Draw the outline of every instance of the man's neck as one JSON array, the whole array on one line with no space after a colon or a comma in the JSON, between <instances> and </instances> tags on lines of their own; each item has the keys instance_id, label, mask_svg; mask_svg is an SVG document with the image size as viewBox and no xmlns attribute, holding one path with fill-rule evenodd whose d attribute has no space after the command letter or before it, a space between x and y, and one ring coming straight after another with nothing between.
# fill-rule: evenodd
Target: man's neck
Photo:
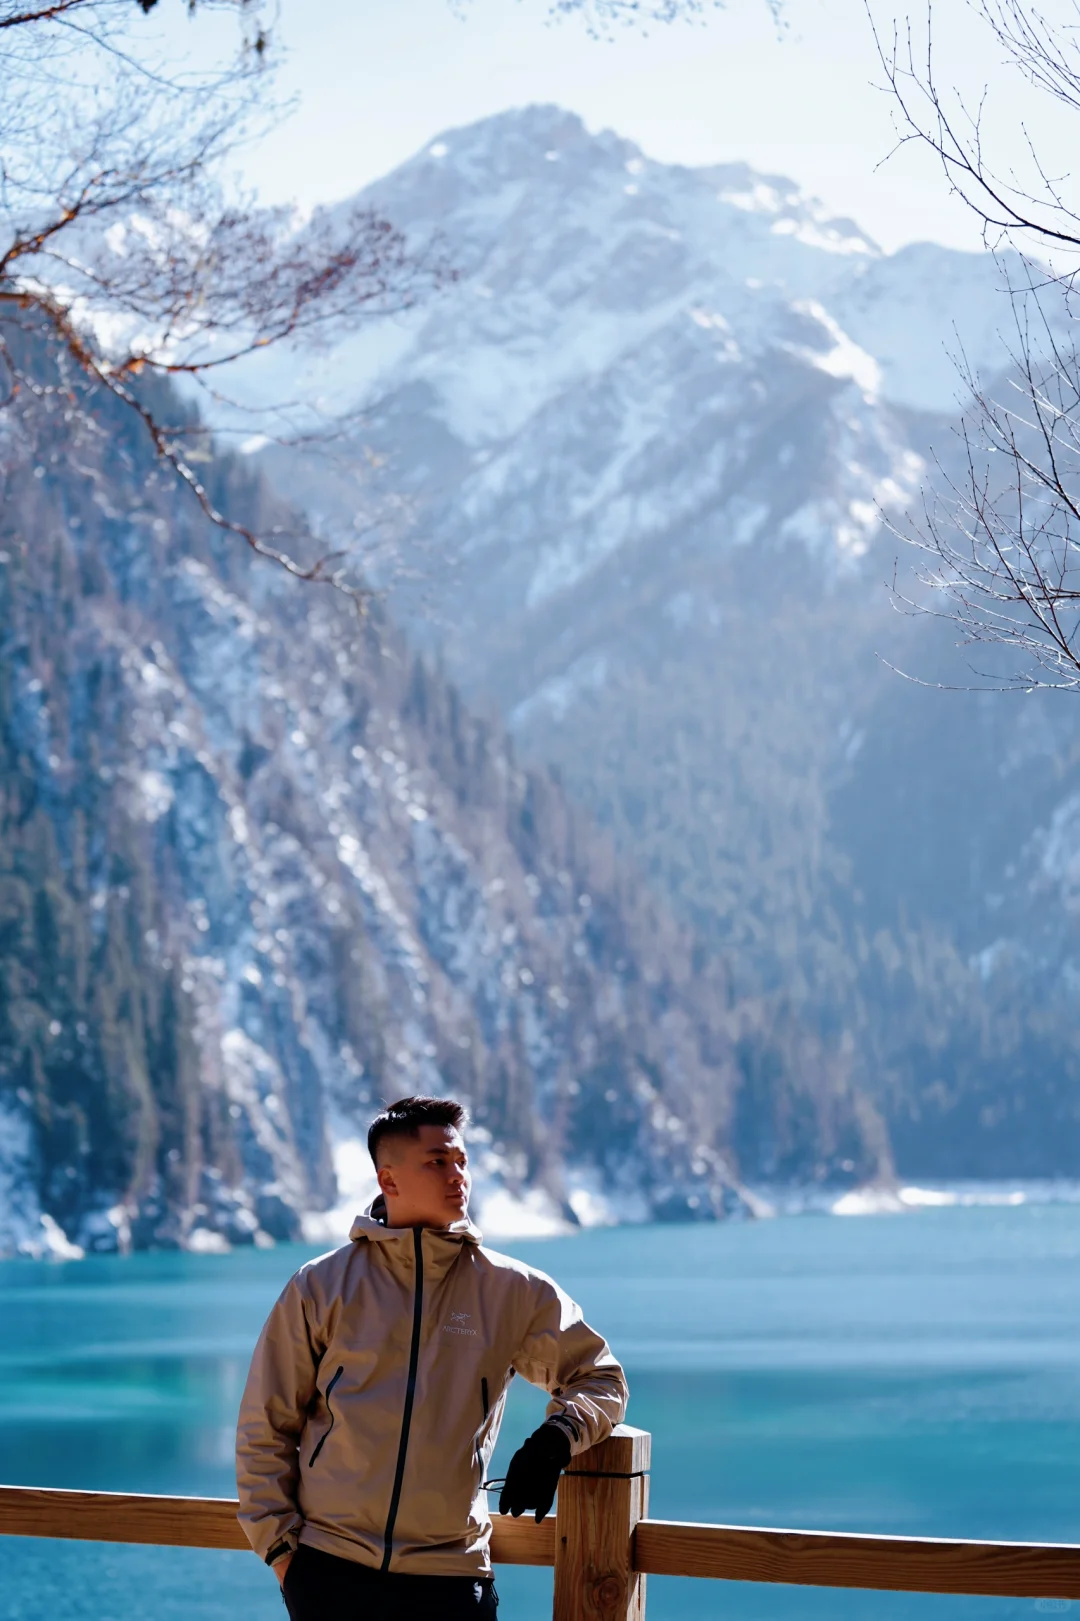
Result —
<instances>
[{"instance_id":1,"label":"man's neck","mask_svg":"<svg viewBox=\"0 0 1080 1621\"><path fill-rule=\"evenodd\" d=\"M407 1213L394 1211L387 1202L387 1212L384 1224L389 1228L396 1229L408 1229L439 1230L445 1228L447 1223L413 1216Z\"/></svg>"}]
</instances>

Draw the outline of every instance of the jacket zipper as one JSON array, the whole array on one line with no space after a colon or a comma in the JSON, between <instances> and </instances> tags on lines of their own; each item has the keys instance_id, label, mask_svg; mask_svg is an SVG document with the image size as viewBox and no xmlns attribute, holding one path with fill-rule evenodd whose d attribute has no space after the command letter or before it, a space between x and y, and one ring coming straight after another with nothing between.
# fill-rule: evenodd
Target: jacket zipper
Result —
<instances>
[{"instance_id":1,"label":"jacket zipper","mask_svg":"<svg viewBox=\"0 0 1080 1621\"><path fill-rule=\"evenodd\" d=\"M309 1468L313 1466L334 1426L336 1415L330 1405L330 1397L345 1370L342 1364L338 1369L329 1383L324 1394L324 1399L330 1418L329 1426L320 1439L312 1453L309 1462Z\"/></svg>"},{"instance_id":2,"label":"jacket zipper","mask_svg":"<svg viewBox=\"0 0 1080 1621\"><path fill-rule=\"evenodd\" d=\"M392 1555L393 1535L402 1489L415 1391L422 1325L423 1275L422 1228L413 1228L415 1267L414 1311L408 1375L396 1469L388 1516L384 1536L384 1552L381 1567L382 1572L388 1571Z\"/></svg>"}]
</instances>

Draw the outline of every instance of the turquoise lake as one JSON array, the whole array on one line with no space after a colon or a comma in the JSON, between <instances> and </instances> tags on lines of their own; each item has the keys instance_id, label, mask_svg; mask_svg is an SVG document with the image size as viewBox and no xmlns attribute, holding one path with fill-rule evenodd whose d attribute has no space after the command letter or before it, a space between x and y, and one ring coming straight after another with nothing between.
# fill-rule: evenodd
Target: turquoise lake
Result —
<instances>
[{"instance_id":1,"label":"turquoise lake","mask_svg":"<svg viewBox=\"0 0 1080 1621\"><path fill-rule=\"evenodd\" d=\"M658 1517L886 1533L1080 1541L1080 1205L938 1208L879 1218L795 1217L737 1225L616 1229L500 1246L557 1276L627 1365L633 1390L629 1421L654 1432L651 1512ZM145 1255L59 1264L0 1263L0 1479L8 1483L232 1496L232 1424L252 1344L277 1290L309 1251L280 1248L221 1256ZM248 1554L5 1539L0 1614L4 1621L283 1621L274 1578ZM1061 1603L845 1592L649 1578L649 1620L812 1621L998 1621L1066 1609ZM550 1615L550 1573L502 1568L498 1571L502 1621L540 1621ZM542 1395L515 1390L494 1472L542 1411Z\"/></svg>"}]
</instances>

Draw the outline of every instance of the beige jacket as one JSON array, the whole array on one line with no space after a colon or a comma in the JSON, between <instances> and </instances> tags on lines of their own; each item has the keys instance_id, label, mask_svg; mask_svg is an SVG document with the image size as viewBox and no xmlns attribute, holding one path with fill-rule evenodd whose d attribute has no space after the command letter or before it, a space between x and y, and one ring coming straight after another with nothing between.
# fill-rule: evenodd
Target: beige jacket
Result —
<instances>
[{"instance_id":1,"label":"beige jacket","mask_svg":"<svg viewBox=\"0 0 1080 1621\"><path fill-rule=\"evenodd\" d=\"M474 1576L490 1574L490 1520L482 1484L499 1430L508 1386L515 1372L551 1393L548 1416L566 1429L575 1455L605 1437L625 1413L626 1378L603 1340L583 1320L580 1310L546 1275L482 1246L480 1233L465 1221L445 1230L390 1229L368 1216L357 1218L346 1246L307 1264L291 1279L271 1312L255 1350L239 1416L236 1457L241 1523L254 1549L265 1559L282 1541L303 1543L381 1570Z\"/></svg>"}]
</instances>

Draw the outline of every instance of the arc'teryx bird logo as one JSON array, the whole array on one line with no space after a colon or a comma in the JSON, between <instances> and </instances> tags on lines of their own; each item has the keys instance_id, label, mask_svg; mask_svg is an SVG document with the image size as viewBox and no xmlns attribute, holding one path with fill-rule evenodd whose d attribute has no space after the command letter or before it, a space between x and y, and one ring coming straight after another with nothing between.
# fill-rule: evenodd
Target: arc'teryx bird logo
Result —
<instances>
[{"instance_id":1,"label":"arc'teryx bird logo","mask_svg":"<svg viewBox=\"0 0 1080 1621\"><path fill-rule=\"evenodd\" d=\"M466 1326L471 1320L471 1314L464 1312L457 1312L451 1311L449 1315L451 1320L443 1325L443 1332L460 1335L476 1337L477 1331L473 1328Z\"/></svg>"}]
</instances>

